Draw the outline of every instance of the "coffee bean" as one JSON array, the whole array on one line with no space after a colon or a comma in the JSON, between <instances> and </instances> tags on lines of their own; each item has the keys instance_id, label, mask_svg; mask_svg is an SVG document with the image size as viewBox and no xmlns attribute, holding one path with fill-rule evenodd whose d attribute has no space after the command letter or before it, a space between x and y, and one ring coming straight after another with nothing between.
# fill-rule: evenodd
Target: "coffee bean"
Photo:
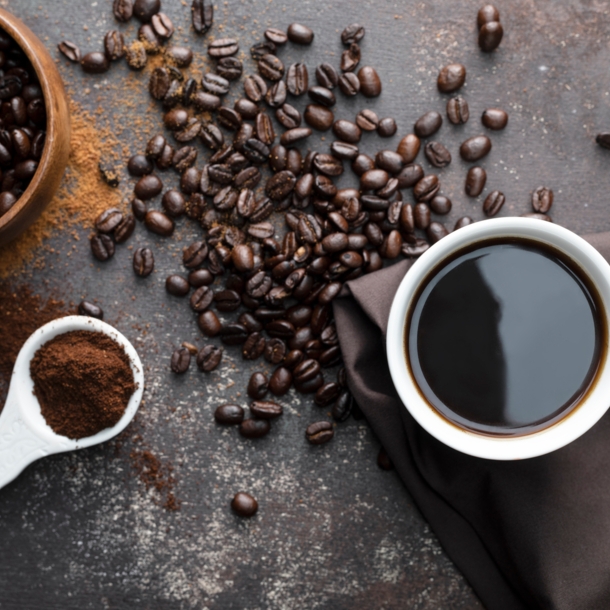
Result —
<instances>
[{"instance_id":1,"label":"coffee bean","mask_svg":"<svg viewBox=\"0 0 610 610\"><path fill-rule=\"evenodd\" d=\"M339 76L336 70L331 64L327 63L323 63L316 67L316 79L319 85L328 89L332 89L337 86L339 80Z\"/></svg>"},{"instance_id":2,"label":"coffee bean","mask_svg":"<svg viewBox=\"0 0 610 610\"><path fill-rule=\"evenodd\" d=\"M466 226L473 224L474 221L469 217L465 216L458 219L454 227L454 230L457 230Z\"/></svg>"},{"instance_id":3,"label":"coffee bean","mask_svg":"<svg viewBox=\"0 0 610 610\"><path fill-rule=\"evenodd\" d=\"M338 422L343 422L348 419L352 411L354 402L351 394L349 390L345 389L340 392L340 393L332 407L331 413L334 420Z\"/></svg>"},{"instance_id":4,"label":"coffee bean","mask_svg":"<svg viewBox=\"0 0 610 610\"><path fill-rule=\"evenodd\" d=\"M104 314L102 308L97 305L85 300L84 300L79 303L78 308L78 314L103 320Z\"/></svg>"},{"instance_id":5,"label":"coffee bean","mask_svg":"<svg viewBox=\"0 0 610 610\"><path fill-rule=\"evenodd\" d=\"M81 66L84 71L91 74L97 74L107 72L110 66L108 59L102 52L91 52L83 56L81 62Z\"/></svg>"},{"instance_id":6,"label":"coffee bean","mask_svg":"<svg viewBox=\"0 0 610 610\"><path fill-rule=\"evenodd\" d=\"M448 235L447 229L440 223L434 221L429 224L426 230L426 234L430 243L434 244L435 243L447 235Z\"/></svg>"},{"instance_id":7,"label":"coffee bean","mask_svg":"<svg viewBox=\"0 0 610 610\"><path fill-rule=\"evenodd\" d=\"M285 103L281 107L277 109L275 114L276 118L281 125L287 129L291 129L299 127L301 124L301 113L296 108L289 104Z\"/></svg>"},{"instance_id":8,"label":"coffee bean","mask_svg":"<svg viewBox=\"0 0 610 610\"><path fill-rule=\"evenodd\" d=\"M361 129L353 122L343 119L338 119L333 125L333 132L339 139L345 142L354 144L360 141L361 137Z\"/></svg>"},{"instance_id":9,"label":"coffee bean","mask_svg":"<svg viewBox=\"0 0 610 610\"><path fill-rule=\"evenodd\" d=\"M406 243L403 244L402 251L403 255L407 257L418 257L430 247L430 244L425 240L421 239L417 239L414 244Z\"/></svg>"},{"instance_id":10,"label":"coffee bean","mask_svg":"<svg viewBox=\"0 0 610 610\"><path fill-rule=\"evenodd\" d=\"M334 106L336 102L336 98L334 94L331 90L324 87L318 86L314 86L308 89L308 93L309 97L315 102L324 106L330 107Z\"/></svg>"},{"instance_id":11,"label":"coffee bean","mask_svg":"<svg viewBox=\"0 0 610 610\"><path fill-rule=\"evenodd\" d=\"M251 376L247 388L247 392L250 397L256 400L262 399L266 394L268 390L269 386L269 381L267 377L263 373L259 372L254 372Z\"/></svg>"},{"instance_id":12,"label":"coffee bean","mask_svg":"<svg viewBox=\"0 0 610 610\"><path fill-rule=\"evenodd\" d=\"M460 156L466 161L476 161L486 156L490 151L492 147L491 139L484 135L477 136L473 136L462 143L460 147Z\"/></svg>"},{"instance_id":13,"label":"coffee bean","mask_svg":"<svg viewBox=\"0 0 610 610\"><path fill-rule=\"evenodd\" d=\"M210 372L216 369L219 365L222 359L223 352L222 348L219 348L213 345L206 345L197 353L196 362L199 369L204 372ZM205 312L209 314L214 312Z\"/></svg>"},{"instance_id":14,"label":"coffee bean","mask_svg":"<svg viewBox=\"0 0 610 610\"><path fill-rule=\"evenodd\" d=\"M468 104L464 98L460 96L449 99L446 108L447 116L450 122L456 125L465 124L469 118L469 109Z\"/></svg>"},{"instance_id":15,"label":"coffee bean","mask_svg":"<svg viewBox=\"0 0 610 610\"><path fill-rule=\"evenodd\" d=\"M262 58L265 54L276 54L276 45L270 41L266 40L259 43L254 44L250 49L251 55L254 60L258 60Z\"/></svg>"},{"instance_id":16,"label":"coffee bean","mask_svg":"<svg viewBox=\"0 0 610 610\"><path fill-rule=\"evenodd\" d=\"M286 33L281 30L274 28L268 28L264 33L265 38L270 41L277 45L282 45L286 43L288 39Z\"/></svg>"},{"instance_id":17,"label":"coffee bean","mask_svg":"<svg viewBox=\"0 0 610 610\"><path fill-rule=\"evenodd\" d=\"M270 425L269 420L263 419L255 419L251 418L243 421L240 425L239 430L240 434L246 438L260 438L268 434L270 430Z\"/></svg>"},{"instance_id":18,"label":"coffee bean","mask_svg":"<svg viewBox=\"0 0 610 610\"><path fill-rule=\"evenodd\" d=\"M358 79L360 83L360 90L365 97L376 97L380 95L382 90L382 85L379 77L375 69L369 66L363 66L358 72Z\"/></svg>"},{"instance_id":19,"label":"coffee bean","mask_svg":"<svg viewBox=\"0 0 610 610\"><path fill-rule=\"evenodd\" d=\"M551 207L552 207L554 195L552 190L543 186L539 186L532 194L532 206L535 212L544 214L548 213Z\"/></svg>"},{"instance_id":20,"label":"coffee bean","mask_svg":"<svg viewBox=\"0 0 610 610\"><path fill-rule=\"evenodd\" d=\"M98 215L94 223L96 229L102 233L111 233L121 222L123 218L123 214L116 208L109 208Z\"/></svg>"},{"instance_id":21,"label":"coffee bean","mask_svg":"<svg viewBox=\"0 0 610 610\"><path fill-rule=\"evenodd\" d=\"M154 258L152 250L147 247L141 247L134 252L133 259L133 268L136 275L143 278L149 276L154 269Z\"/></svg>"},{"instance_id":22,"label":"coffee bean","mask_svg":"<svg viewBox=\"0 0 610 610\"><path fill-rule=\"evenodd\" d=\"M287 88L290 93L295 96L299 96L306 92L308 88L309 79L308 78L308 73L306 65L302 63L295 63L290 66L287 72L286 83Z\"/></svg>"},{"instance_id":23,"label":"coffee bean","mask_svg":"<svg viewBox=\"0 0 610 610\"><path fill-rule=\"evenodd\" d=\"M227 345L241 345L245 343L249 334L246 328L242 325L238 323L230 323L223 326L219 334L222 342Z\"/></svg>"},{"instance_id":24,"label":"coffee bean","mask_svg":"<svg viewBox=\"0 0 610 610\"><path fill-rule=\"evenodd\" d=\"M249 75L244 81L244 92L249 99L254 102L258 102L262 100L267 93L268 88L264 80L259 75Z\"/></svg>"},{"instance_id":25,"label":"coffee bean","mask_svg":"<svg viewBox=\"0 0 610 610\"><path fill-rule=\"evenodd\" d=\"M153 233L166 237L170 236L174 230L174 223L170 218L161 212L155 211L148 211L145 216L144 220L146 228Z\"/></svg>"},{"instance_id":26,"label":"coffee bean","mask_svg":"<svg viewBox=\"0 0 610 610\"><path fill-rule=\"evenodd\" d=\"M207 285L202 285L195 290L190 299L190 305L193 310L198 313L203 312L209 308L214 298L214 294L211 288Z\"/></svg>"},{"instance_id":27,"label":"coffee bean","mask_svg":"<svg viewBox=\"0 0 610 610\"><path fill-rule=\"evenodd\" d=\"M487 23L492 22L500 22L500 17L498 9L494 5L488 4L479 9L477 16L477 25L479 29Z\"/></svg>"},{"instance_id":28,"label":"coffee bean","mask_svg":"<svg viewBox=\"0 0 610 610\"><path fill-rule=\"evenodd\" d=\"M151 20L152 16L158 13L161 7L161 0L135 0L133 8L133 15L143 23L147 23Z\"/></svg>"},{"instance_id":29,"label":"coffee bean","mask_svg":"<svg viewBox=\"0 0 610 610\"><path fill-rule=\"evenodd\" d=\"M92 253L97 260L101 262L105 262L114 256L115 248L114 242L110 236L105 234L96 234L90 238L90 245Z\"/></svg>"},{"instance_id":30,"label":"coffee bean","mask_svg":"<svg viewBox=\"0 0 610 610\"><path fill-rule=\"evenodd\" d=\"M419 203L415 205L414 212L414 216L415 226L419 229L425 230L429 226L430 222L430 209L426 203Z\"/></svg>"},{"instance_id":31,"label":"coffee bean","mask_svg":"<svg viewBox=\"0 0 610 610\"><path fill-rule=\"evenodd\" d=\"M484 169L479 166L473 166L468 171L465 184L465 191L468 196L472 197L476 197L480 195L485 187L487 175Z\"/></svg>"},{"instance_id":32,"label":"coffee bean","mask_svg":"<svg viewBox=\"0 0 610 610\"><path fill-rule=\"evenodd\" d=\"M327 421L322 421L311 424L306 430L305 434L308 442L314 445L320 445L329 442L334 437L334 430L332 424Z\"/></svg>"},{"instance_id":33,"label":"coffee bean","mask_svg":"<svg viewBox=\"0 0 610 610\"><path fill-rule=\"evenodd\" d=\"M173 275L167 276L165 283L165 287L167 292L172 295L181 297L187 295L190 290L190 286L188 281L183 277L179 275Z\"/></svg>"},{"instance_id":34,"label":"coffee bean","mask_svg":"<svg viewBox=\"0 0 610 610\"><path fill-rule=\"evenodd\" d=\"M380 169L375 169L365 172L360 178L360 185L362 190L377 190L383 188L387 183L390 177L387 171Z\"/></svg>"},{"instance_id":35,"label":"coffee bean","mask_svg":"<svg viewBox=\"0 0 610 610\"><path fill-rule=\"evenodd\" d=\"M204 34L213 26L213 10L214 8L211 0L193 0L191 7L192 22L193 28L198 34Z\"/></svg>"},{"instance_id":36,"label":"coffee bean","mask_svg":"<svg viewBox=\"0 0 610 610\"><path fill-rule=\"evenodd\" d=\"M505 201L505 195L499 191L495 190L490 193L486 198L483 204L483 210L486 216L491 217L495 215L499 212Z\"/></svg>"},{"instance_id":37,"label":"coffee bean","mask_svg":"<svg viewBox=\"0 0 610 610\"><path fill-rule=\"evenodd\" d=\"M321 386L316 392L314 399L315 404L321 407L326 407L333 403L338 398L341 391L341 386L335 382L328 382Z\"/></svg>"},{"instance_id":38,"label":"coffee bean","mask_svg":"<svg viewBox=\"0 0 610 610\"><path fill-rule=\"evenodd\" d=\"M285 343L282 339L278 338L273 338L268 340L265 348L264 355L265 359L269 362L273 364L280 364L284 359L287 353L287 348Z\"/></svg>"},{"instance_id":39,"label":"coffee bean","mask_svg":"<svg viewBox=\"0 0 610 610\"><path fill-rule=\"evenodd\" d=\"M58 48L61 53L68 59L73 62L78 63L81 61L82 56L79 47L75 44L69 41L63 41L58 44Z\"/></svg>"},{"instance_id":40,"label":"coffee bean","mask_svg":"<svg viewBox=\"0 0 610 610\"><path fill-rule=\"evenodd\" d=\"M266 347L266 341L260 332L255 331L250 333L243 345L242 350L242 355L245 360L254 360L258 358L263 354Z\"/></svg>"},{"instance_id":41,"label":"coffee bean","mask_svg":"<svg viewBox=\"0 0 610 610\"><path fill-rule=\"evenodd\" d=\"M339 88L344 95L348 97L352 97L358 94L361 88L361 84L359 78L352 72L348 72L340 75L338 82Z\"/></svg>"},{"instance_id":42,"label":"coffee bean","mask_svg":"<svg viewBox=\"0 0 610 610\"><path fill-rule=\"evenodd\" d=\"M132 17L133 11L133 0L114 0L113 5L113 13L116 20L122 22L127 22Z\"/></svg>"},{"instance_id":43,"label":"coffee bean","mask_svg":"<svg viewBox=\"0 0 610 610\"><path fill-rule=\"evenodd\" d=\"M159 178L154 174L150 174L142 177L136 184L134 188L134 193L138 199L145 201L158 195L161 191L163 187L163 184Z\"/></svg>"},{"instance_id":44,"label":"coffee bean","mask_svg":"<svg viewBox=\"0 0 610 610\"><path fill-rule=\"evenodd\" d=\"M414 124L414 131L417 136L421 138L425 138L435 134L440 128L442 124L442 116L437 111L429 111L420 117Z\"/></svg>"},{"instance_id":45,"label":"coffee bean","mask_svg":"<svg viewBox=\"0 0 610 610\"><path fill-rule=\"evenodd\" d=\"M193 53L190 48L181 46L170 46L165 51L165 56L174 64L179 67L188 67L192 63L193 57ZM192 82L196 88L196 83L193 79ZM190 98L190 94L186 97Z\"/></svg>"},{"instance_id":46,"label":"coffee bean","mask_svg":"<svg viewBox=\"0 0 610 610\"><path fill-rule=\"evenodd\" d=\"M147 65L147 58L146 49L143 43L139 41L135 41L127 47L125 56L129 67L134 70L141 70Z\"/></svg>"},{"instance_id":47,"label":"coffee bean","mask_svg":"<svg viewBox=\"0 0 610 610\"><path fill-rule=\"evenodd\" d=\"M235 404L227 403L217 407L214 413L214 417L216 422L222 425L236 425L241 423L244 418L244 409L240 406Z\"/></svg>"},{"instance_id":48,"label":"coffee bean","mask_svg":"<svg viewBox=\"0 0 610 610\"><path fill-rule=\"evenodd\" d=\"M222 326L215 312L210 310L201 311L197 321L199 327L203 334L209 337L214 337L220 333Z\"/></svg>"},{"instance_id":49,"label":"coffee bean","mask_svg":"<svg viewBox=\"0 0 610 610\"><path fill-rule=\"evenodd\" d=\"M258 419L267 420L275 419L283 414L283 409L281 405L273 401L254 400L249 406L252 415ZM290 372L285 369L284 370L290 375Z\"/></svg>"},{"instance_id":50,"label":"coffee bean","mask_svg":"<svg viewBox=\"0 0 610 610\"><path fill-rule=\"evenodd\" d=\"M359 45L356 43L352 43L347 50L344 51L341 56L340 67L343 72L347 72L352 71L356 68L360 61L361 55L361 51Z\"/></svg>"},{"instance_id":51,"label":"coffee bean","mask_svg":"<svg viewBox=\"0 0 610 610\"><path fill-rule=\"evenodd\" d=\"M481 118L483 125L488 128L494 130L501 130L505 128L508 122L508 114L504 110L496 108L492 108L484 111Z\"/></svg>"},{"instance_id":52,"label":"coffee bean","mask_svg":"<svg viewBox=\"0 0 610 610\"><path fill-rule=\"evenodd\" d=\"M367 131L375 131L379 123L379 119L377 115L373 110L369 109L363 109L357 114L356 119L356 123L362 130Z\"/></svg>"},{"instance_id":53,"label":"coffee bean","mask_svg":"<svg viewBox=\"0 0 610 610\"><path fill-rule=\"evenodd\" d=\"M154 167L150 159L144 155L136 154L128 160L127 168L130 174L130 175L140 177L152 173Z\"/></svg>"},{"instance_id":54,"label":"coffee bean","mask_svg":"<svg viewBox=\"0 0 610 610\"><path fill-rule=\"evenodd\" d=\"M304 127L299 127L287 130L281 137L280 140L281 144L285 146L289 146L297 142L310 136L312 132L310 128Z\"/></svg>"},{"instance_id":55,"label":"coffee bean","mask_svg":"<svg viewBox=\"0 0 610 610\"><path fill-rule=\"evenodd\" d=\"M236 111L234 109L222 106L217 110L217 119L220 124L225 127L233 131L237 131L240 127L243 121L241 115Z\"/></svg>"},{"instance_id":56,"label":"coffee bean","mask_svg":"<svg viewBox=\"0 0 610 610\"><path fill-rule=\"evenodd\" d=\"M221 96L225 95L229 92L230 84L228 80L217 74L207 73L202 77L201 84L203 89L210 94Z\"/></svg>"},{"instance_id":57,"label":"coffee bean","mask_svg":"<svg viewBox=\"0 0 610 610\"><path fill-rule=\"evenodd\" d=\"M283 77L285 68L283 63L276 55L268 54L262 57L258 62L258 70L260 75L272 81L280 81Z\"/></svg>"},{"instance_id":58,"label":"coffee bean","mask_svg":"<svg viewBox=\"0 0 610 610\"><path fill-rule=\"evenodd\" d=\"M214 301L219 312L229 312L237 310L241 303L241 297L235 290L222 290L214 294ZM244 342L246 337L244 336Z\"/></svg>"},{"instance_id":59,"label":"coffee bean","mask_svg":"<svg viewBox=\"0 0 610 610\"><path fill-rule=\"evenodd\" d=\"M285 104L287 96L287 90L285 82L282 79L276 82L269 88L265 97L265 100L268 106L276 109L281 107Z\"/></svg>"},{"instance_id":60,"label":"coffee bean","mask_svg":"<svg viewBox=\"0 0 610 610\"><path fill-rule=\"evenodd\" d=\"M451 163L451 154L444 145L439 142L433 141L426 144L424 151L426 157L432 166L440 168L445 167Z\"/></svg>"},{"instance_id":61,"label":"coffee bean","mask_svg":"<svg viewBox=\"0 0 610 610\"><path fill-rule=\"evenodd\" d=\"M170 366L172 371L177 374L182 374L186 373L189 367L191 358L191 353L187 348L181 347L174 351L171 358L171 362Z\"/></svg>"},{"instance_id":62,"label":"coffee bean","mask_svg":"<svg viewBox=\"0 0 610 610\"><path fill-rule=\"evenodd\" d=\"M363 38L365 34L365 28L359 24L355 23L348 26L342 31L341 35L341 39L344 45L349 45L359 42Z\"/></svg>"},{"instance_id":63,"label":"coffee bean","mask_svg":"<svg viewBox=\"0 0 610 610\"><path fill-rule=\"evenodd\" d=\"M315 129L321 131L326 131L332 126L334 119L334 114L328 107L318 104L311 104L306 107L304 114L304 118L306 123Z\"/></svg>"},{"instance_id":64,"label":"coffee bean","mask_svg":"<svg viewBox=\"0 0 610 610\"><path fill-rule=\"evenodd\" d=\"M599 133L596 137L596 143L601 147L606 149L610 149L610 133Z\"/></svg>"},{"instance_id":65,"label":"coffee bean","mask_svg":"<svg viewBox=\"0 0 610 610\"><path fill-rule=\"evenodd\" d=\"M386 171L392 174L398 174L401 170L404 164L403 159L400 154L389 150L379 150L375 157L375 163L378 168Z\"/></svg>"},{"instance_id":66,"label":"coffee bean","mask_svg":"<svg viewBox=\"0 0 610 610\"><path fill-rule=\"evenodd\" d=\"M136 224L134 216L132 214L128 214L123 217L122 221L118 224L114 231L115 242L120 244L126 242L133 233L135 229L135 224Z\"/></svg>"},{"instance_id":67,"label":"coffee bean","mask_svg":"<svg viewBox=\"0 0 610 610\"><path fill-rule=\"evenodd\" d=\"M234 55L239 51L239 45L236 39L230 38L221 38L211 42L208 46L208 56L215 58L221 58Z\"/></svg>"},{"instance_id":68,"label":"coffee bean","mask_svg":"<svg viewBox=\"0 0 610 610\"><path fill-rule=\"evenodd\" d=\"M487 52L492 52L499 46L503 37L503 27L498 21L492 21L484 24L479 30L478 43L482 51Z\"/></svg>"},{"instance_id":69,"label":"coffee bean","mask_svg":"<svg viewBox=\"0 0 610 610\"><path fill-rule=\"evenodd\" d=\"M429 205L431 211L437 214L442 215L448 214L451 210L452 206L452 203L450 199L442 195L437 195L430 200Z\"/></svg>"},{"instance_id":70,"label":"coffee bean","mask_svg":"<svg viewBox=\"0 0 610 610\"><path fill-rule=\"evenodd\" d=\"M445 93L450 93L455 91L462 87L465 81L466 75L466 68L462 64L454 63L445 66L440 70L437 80L437 85L440 92Z\"/></svg>"},{"instance_id":71,"label":"coffee bean","mask_svg":"<svg viewBox=\"0 0 610 610\"><path fill-rule=\"evenodd\" d=\"M311 44L314 38L314 32L308 27L304 25L296 23L293 23L288 26L287 32L287 36L290 41L294 43L303 45L307 45Z\"/></svg>"},{"instance_id":72,"label":"coffee bean","mask_svg":"<svg viewBox=\"0 0 610 610\"><path fill-rule=\"evenodd\" d=\"M405 164L411 164L415 159L420 149L420 138L414 134L408 134L402 138L397 147L397 153L402 157Z\"/></svg>"},{"instance_id":73,"label":"coffee bean","mask_svg":"<svg viewBox=\"0 0 610 610\"><path fill-rule=\"evenodd\" d=\"M392 117L387 117L380 120L377 128L377 132L380 137L391 137L395 134L397 130L397 126L395 121Z\"/></svg>"}]
</instances>

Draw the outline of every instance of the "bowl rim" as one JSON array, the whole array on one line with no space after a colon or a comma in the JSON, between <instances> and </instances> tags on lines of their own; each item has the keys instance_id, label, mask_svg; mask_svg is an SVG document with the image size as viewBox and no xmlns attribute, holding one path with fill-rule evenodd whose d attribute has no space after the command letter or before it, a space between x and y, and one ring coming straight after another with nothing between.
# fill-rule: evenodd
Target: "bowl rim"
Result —
<instances>
[{"instance_id":1,"label":"bowl rim","mask_svg":"<svg viewBox=\"0 0 610 610\"><path fill-rule=\"evenodd\" d=\"M51 76L45 73L41 55L46 53L48 62L54 63L52 57L42 42L22 20L7 10L0 8L0 26L18 45L23 51L31 63L36 74L42 91L45 104L46 118L46 134L42 155L35 173L26 189L8 211L0 217L0 231L9 225L21 214L31 201L33 195L38 189L46 173L51 169L51 159L58 136L58 128L59 110L53 102L55 95L51 81ZM34 50L33 46L39 47Z\"/></svg>"}]
</instances>

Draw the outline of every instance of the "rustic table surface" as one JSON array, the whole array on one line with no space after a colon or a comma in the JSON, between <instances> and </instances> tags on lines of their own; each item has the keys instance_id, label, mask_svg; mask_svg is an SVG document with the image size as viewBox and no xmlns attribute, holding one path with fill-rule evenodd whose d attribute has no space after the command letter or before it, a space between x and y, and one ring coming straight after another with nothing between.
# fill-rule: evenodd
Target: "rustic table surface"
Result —
<instances>
[{"instance_id":1,"label":"rustic table surface","mask_svg":"<svg viewBox=\"0 0 610 610\"><path fill-rule=\"evenodd\" d=\"M37 292L59 294L67 301L97 299L111 322L132 340L143 360L147 382L144 402L135 424L121 442L40 460L0 493L0 609L266 609L480 609L480 602L441 548L395 473L380 470L375 462L380 445L365 422L352 420L338 426L334 441L322 447L310 447L303 438L306 424L327 416L306 399L291 392L283 401L286 411L267 438L252 442L239 437L235 429L218 429L211 416L216 405L228 399L244 402L246 380L256 366L243 362L236 348L226 348L223 368L207 376L192 368L179 379L169 371L169 355L184 340L203 343L188 304L165 294L164 277L181 269L176 254L198 234L192 223L183 223L177 239L163 240L138 227L130 243L154 248L156 272L144 281L134 277L130 251L123 247L109 264L96 263L90 255L87 238L91 227L78 228L79 242L60 229L38 256L47 266L28 264L17 279L35 285ZM375 100L342 98L339 112L348 119L365 106L398 120L398 134L387 143L366 135L361 146L366 153L395 145L421 113L434 108L444 113L445 99L436 90L436 73L443 64L456 60L468 66L467 82L462 92L470 103L471 121L460 129L446 124L438 136L453 152L453 164L439 172L444 191L455 203L446 226L465 214L481 220L481 200L468 200L462 192L466 166L456 153L460 140L483 131L478 117L486 107L501 106L511 114L506 131L492 135L493 150L483 163L488 172L488 189L501 189L508 200L500 215L515 215L530 211L530 191L543 184L554 189L553 220L577 232L609 231L610 153L595 146L594 134L610 126L610 49L607 38L610 22L608 2L509 0L498 3L506 35L499 51L485 56L477 49L475 17L480 3L467 1L388 2L379 0L230 0L216 4L214 35L235 35L246 52L268 26L284 28L295 20L315 29L315 43L298 54L294 47L281 52L286 61L305 61L311 69L323 60L337 64L342 50L338 33L351 21L366 25L362 63L376 66L383 82L383 95ZM132 155L150 134L137 116L158 120L159 113L149 101L144 74L137 104L126 104L120 89L129 72L123 62L101 77L88 76L58 56L56 43L68 38L85 50L101 50L104 32L119 27L133 40L137 23L119 26L113 19L110 0L79 2L64 0L1 0L0 4L17 14L40 36L55 57L73 100L108 124L121 125L121 139ZM129 451L145 447L174 468L175 490L182 509L172 513L161 506L155 489L147 491L135 472ZM179 28L174 37L204 55L205 45L190 29L190 1L164 0L163 7ZM237 490L249 490L261 505L255 519L242 520L231 513L228 503ZM119 187L127 195L134 181L124 173Z\"/></svg>"}]
</instances>

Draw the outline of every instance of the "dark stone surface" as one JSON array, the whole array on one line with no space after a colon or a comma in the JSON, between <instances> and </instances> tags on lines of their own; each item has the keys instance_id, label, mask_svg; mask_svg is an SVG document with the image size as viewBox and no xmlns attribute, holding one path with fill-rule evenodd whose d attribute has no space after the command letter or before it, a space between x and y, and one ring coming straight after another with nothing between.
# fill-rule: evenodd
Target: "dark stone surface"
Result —
<instances>
[{"instance_id":1,"label":"dark stone surface","mask_svg":"<svg viewBox=\"0 0 610 610\"><path fill-rule=\"evenodd\" d=\"M165 294L164 277L180 270L180 250L199 233L193 225L181 220L176 238L166 242L138 226L128 245L153 247L157 269L148 279L136 278L131 269L131 250L121 245L112 261L103 265L90 258L85 227L77 243L60 232L50 241L56 252L43 251L47 269L25 268L22 276L69 300L97 299L108 319L131 339L144 361L147 384L142 410L121 442L39 461L0 494L0 609L145 609L188 608L479 609L478 600L440 547L396 475L376 466L378 443L364 421L341 423L331 444L312 448L303 439L306 425L327 415L293 391L281 400L286 410L267 438L251 442L239 437L236 429L220 429L213 422L214 407L229 399L245 404L245 383L253 369L269 370L265 363L246 364L236 349L226 348L223 368L207 376L194 368L179 378L168 370L171 353L183 340L203 344L187 302ZM487 192L499 188L508 198L500 216L530 212L530 191L543 184L555 189L554 220L578 232L610 230L607 205L610 153L595 146L594 133L607 129L609 97L607 33L610 21L605 5L573 0L558 2L511 1L501 5L505 37L498 52L485 56L476 47L476 3L441 0L412 4L360 0L328 2L233 0L218 4L211 36L236 35L244 57L269 25L284 28L294 20L312 26L317 37L311 47L282 50L286 64L298 58L308 64L312 83L314 65L325 60L337 65L342 51L339 35L344 26L356 20L366 26L361 63L376 66L384 86L380 99L340 98L335 117L352 119L363 106L397 119L399 132L389 140L366 134L360 146L370 154L383 147L393 148L421 114L432 108L444 113L446 99L436 89L437 71L445 63L460 61L469 70L462 93L470 104L471 122L458 127L445 123L435 138L449 147L454 159L449 167L438 171L444 193L455 203L446 226L465 214L482 219L481 204ZM134 155L153 131L160 115L146 93L147 76L130 73L122 63L103 76L88 76L58 57L55 44L67 37L86 51L102 49L103 33L118 26L132 40L137 24L119 25L113 20L110 2L7 0L0 2L25 20L57 57L61 72L75 101L88 110L102 109L102 119L123 128L120 138ZM481 163L489 171L486 191L476 200L468 200L462 191L467 166L456 153L461 140L485 131L479 122L483 109L495 106L504 107L511 115L505 132L490 133L494 149ZM128 454L147 447L165 463L173 465L181 511L169 513L138 479ZM203 41L191 33L188 2L165 1L164 8L178 26L173 43L188 42L198 54L196 73L206 65ZM237 490L249 491L259 500L259 513L248 522L231 514L229 503ZM120 105L124 81L143 84L136 98L146 117L140 125L132 121L136 104ZM123 172L120 188L127 195L134 181Z\"/></svg>"}]
</instances>

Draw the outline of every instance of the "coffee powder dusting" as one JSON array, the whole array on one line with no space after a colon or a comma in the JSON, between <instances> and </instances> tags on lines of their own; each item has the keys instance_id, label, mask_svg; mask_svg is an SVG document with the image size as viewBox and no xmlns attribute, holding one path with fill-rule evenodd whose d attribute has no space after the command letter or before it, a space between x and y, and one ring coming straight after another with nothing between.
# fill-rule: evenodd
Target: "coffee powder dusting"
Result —
<instances>
[{"instance_id":1,"label":"coffee powder dusting","mask_svg":"<svg viewBox=\"0 0 610 610\"><path fill-rule=\"evenodd\" d=\"M44 344L36 353L30 364L30 370L34 385L34 392L39 401L42 414L50 427L58 434L74 439L88 437L116 424L121 418L136 387L129 359L120 345L103 333L90 331L72 331L60 335Z\"/></svg>"}]
</instances>

